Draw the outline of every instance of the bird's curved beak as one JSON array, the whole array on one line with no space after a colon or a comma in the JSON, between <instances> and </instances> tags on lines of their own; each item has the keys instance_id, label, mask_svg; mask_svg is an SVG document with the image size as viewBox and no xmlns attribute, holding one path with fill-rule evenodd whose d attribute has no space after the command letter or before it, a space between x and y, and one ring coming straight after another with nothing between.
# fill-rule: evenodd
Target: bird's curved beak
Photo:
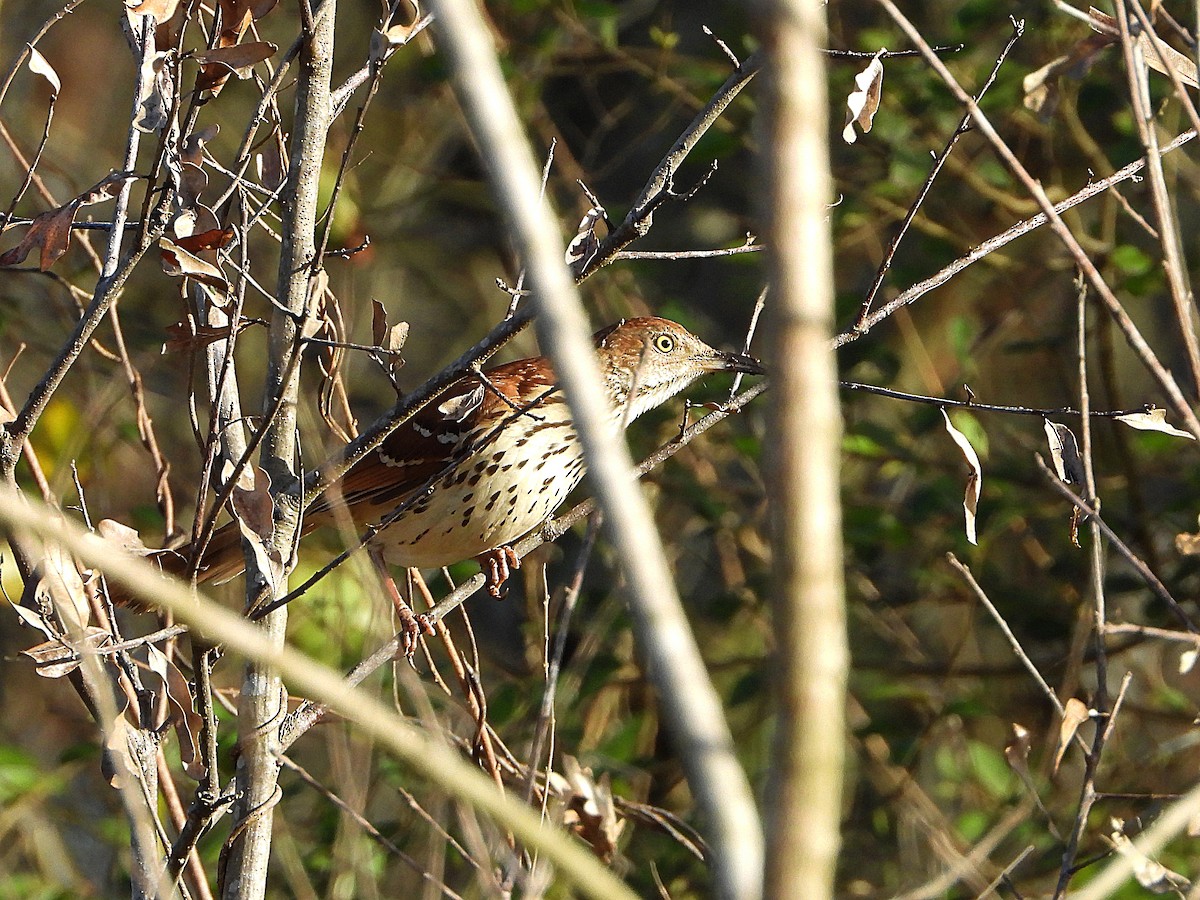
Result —
<instances>
[{"instance_id":1,"label":"bird's curved beak","mask_svg":"<svg viewBox=\"0 0 1200 900\"><path fill-rule=\"evenodd\" d=\"M765 375L765 369L759 360L751 356L743 354L722 352L720 356L723 363L722 367L725 371L738 372L753 375Z\"/></svg>"}]
</instances>

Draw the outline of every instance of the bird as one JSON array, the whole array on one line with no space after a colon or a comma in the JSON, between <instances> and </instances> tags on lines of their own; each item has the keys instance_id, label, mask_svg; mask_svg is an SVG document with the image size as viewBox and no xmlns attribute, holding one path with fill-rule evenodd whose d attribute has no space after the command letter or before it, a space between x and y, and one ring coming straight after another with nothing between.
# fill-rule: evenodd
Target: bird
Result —
<instances>
[{"instance_id":1,"label":"bird","mask_svg":"<svg viewBox=\"0 0 1200 900\"><path fill-rule=\"evenodd\" d=\"M463 376L389 435L311 504L303 515L302 535L348 516L360 529L382 526L369 541L389 564L413 568L437 568L475 558L488 572L488 592L499 598L509 569L520 565L510 545L548 520L584 477L584 451L573 427L570 407L558 386L552 362L539 355ZM657 316L624 319L594 334L595 353L617 430L667 401L703 376L718 372L765 374L761 363L749 355L716 350L677 323ZM245 568L237 522L218 528L195 569L198 582L230 580ZM175 551L167 567L182 575L192 554L190 545Z\"/></svg>"}]
</instances>

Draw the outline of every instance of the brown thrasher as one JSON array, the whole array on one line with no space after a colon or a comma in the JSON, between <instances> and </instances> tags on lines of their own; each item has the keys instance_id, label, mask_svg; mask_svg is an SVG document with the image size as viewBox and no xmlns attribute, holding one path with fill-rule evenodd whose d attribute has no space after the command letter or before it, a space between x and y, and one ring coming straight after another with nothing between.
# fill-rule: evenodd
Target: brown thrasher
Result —
<instances>
[{"instance_id":1,"label":"brown thrasher","mask_svg":"<svg viewBox=\"0 0 1200 900\"><path fill-rule=\"evenodd\" d=\"M435 568L477 557L490 567L489 591L495 596L516 558L508 545L543 523L577 486L584 473L583 449L574 431L569 406L556 385L554 370L544 356L511 362L459 380L390 435L305 511L303 534L335 520L340 507L360 527L378 524L405 503L409 505L371 540L389 562L406 567ZM760 362L748 356L715 350L675 322L655 317L626 319L595 334L596 354L617 427L666 401L705 374L722 371L762 374ZM217 530L198 568L199 581L226 580L244 569L239 530L234 522ZM185 546L166 567L178 571L189 554Z\"/></svg>"}]
</instances>

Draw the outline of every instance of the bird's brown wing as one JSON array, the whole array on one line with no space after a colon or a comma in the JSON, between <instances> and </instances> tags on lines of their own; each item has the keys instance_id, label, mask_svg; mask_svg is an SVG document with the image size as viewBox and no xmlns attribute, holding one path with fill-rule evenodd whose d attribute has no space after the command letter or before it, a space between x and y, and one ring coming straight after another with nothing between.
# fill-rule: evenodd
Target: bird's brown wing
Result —
<instances>
[{"instance_id":1,"label":"bird's brown wing","mask_svg":"<svg viewBox=\"0 0 1200 900\"><path fill-rule=\"evenodd\" d=\"M377 521L414 493L427 488L465 456L493 439L498 426L548 397L555 391L553 373L541 357L516 361L485 372L487 384L472 375L463 378L386 438L381 445L353 467L332 492L318 497L306 512L302 532L306 534L328 520L335 507L347 504L355 511L354 518L361 522ZM222 581L235 576L244 569L238 524L231 522L215 531L198 569L199 581ZM189 545L172 552L162 551L159 562L165 572L183 576L193 549Z\"/></svg>"},{"instance_id":2,"label":"bird's brown wing","mask_svg":"<svg viewBox=\"0 0 1200 900\"><path fill-rule=\"evenodd\" d=\"M503 365L484 373L485 382L474 376L465 377L391 433L376 450L369 453L346 474L334 490L316 499L305 516L320 519L337 505L345 504L360 523L375 520L422 490L427 489L463 459L494 438L496 428L547 396L554 388L552 374L542 358L531 358Z\"/></svg>"}]
</instances>

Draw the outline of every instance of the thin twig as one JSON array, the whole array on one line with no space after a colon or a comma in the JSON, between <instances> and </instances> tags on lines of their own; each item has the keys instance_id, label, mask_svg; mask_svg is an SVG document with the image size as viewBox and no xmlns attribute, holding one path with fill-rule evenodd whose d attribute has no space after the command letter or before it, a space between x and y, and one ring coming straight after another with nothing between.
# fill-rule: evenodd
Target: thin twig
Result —
<instances>
[{"instance_id":1,"label":"thin twig","mask_svg":"<svg viewBox=\"0 0 1200 900\"><path fill-rule=\"evenodd\" d=\"M925 294L945 283L969 266L1018 238L1033 231L1050 221L1044 212L1017 223L999 234L982 242L971 251L943 268L932 276L908 288L870 314L861 329L851 328L834 337L834 346L839 347L859 339L875 325L889 317L899 309L914 302ZM1062 213L1108 190L1114 185L1135 178L1147 165L1144 157L1130 163L1106 178L1091 182L1081 190L1053 206L1056 213ZM1195 139L1198 131L1192 130L1179 135L1161 149L1163 155Z\"/></svg>"},{"instance_id":2,"label":"thin twig","mask_svg":"<svg viewBox=\"0 0 1200 900\"><path fill-rule=\"evenodd\" d=\"M941 151L935 156L932 167L900 226L890 242L875 277L862 302L855 328L862 327L870 313L871 307L890 269L898 248L913 220L952 151L960 139L971 128L971 117L969 113L964 115ZM980 100L993 83L1010 51L1023 34L1023 22L1012 19L1013 31L995 61L989 77L975 95L976 103Z\"/></svg>"},{"instance_id":3,"label":"thin twig","mask_svg":"<svg viewBox=\"0 0 1200 900\"><path fill-rule=\"evenodd\" d=\"M849 391L869 393L905 401L941 407L969 409L973 411L992 412L1008 414L1040 417L1085 415L1096 418L1113 418L1144 413L1152 407L1149 403L1133 409L1113 410L1089 410L1085 413L1073 407L1040 408L1010 405L980 403L974 400L958 400L915 394L863 383L840 381L838 385Z\"/></svg>"},{"instance_id":4,"label":"thin twig","mask_svg":"<svg viewBox=\"0 0 1200 900\"><path fill-rule=\"evenodd\" d=\"M959 572L976 597L985 607L1008 641L1014 653L1039 686L1044 694L1054 707L1060 717L1064 714L1064 708L1053 688L1048 684L1024 649L1004 618L975 579L969 568L957 559L953 553L947 553L947 559L951 566Z\"/></svg>"},{"instance_id":5,"label":"thin twig","mask_svg":"<svg viewBox=\"0 0 1200 900\"><path fill-rule=\"evenodd\" d=\"M1150 589L1167 607L1187 630L1193 632L1200 632L1186 612L1145 562L1133 552L1109 526L1092 506L1076 494L1058 478L1057 474L1046 465L1039 453L1035 458L1036 463L1054 489L1072 503L1085 515L1095 520L1101 531L1114 547L1130 564Z\"/></svg>"}]
</instances>

